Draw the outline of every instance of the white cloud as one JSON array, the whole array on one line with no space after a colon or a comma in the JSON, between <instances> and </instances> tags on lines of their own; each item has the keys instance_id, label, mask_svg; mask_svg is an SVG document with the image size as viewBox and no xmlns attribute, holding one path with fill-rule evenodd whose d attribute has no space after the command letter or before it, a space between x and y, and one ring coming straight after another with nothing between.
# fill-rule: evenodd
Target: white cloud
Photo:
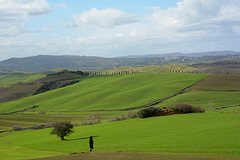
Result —
<instances>
[{"instance_id":1,"label":"white cloud","mask_svg":"<svg viewBox=\"0 0 240 160\"><path fill-rule=\"evenodd\" d=\"M52 10L49 4L46 0L0 0L0 36L15 36L22 33L25 33L26 31L25 25L23 21L25 18L25 20L32 16L40 15L48 13L52 11Z\"/></svg>"},{"instance_id":2,"label":"white cloud","mask_svg":"<svg viewBox=\"0 0 240 160\"><path fill-rule=\"evenodd\" d=\"M133 16L133 21L127 25L123 25L116 27L116 22L119 22L118 14L110 14L110 11L93 9L87 12L82 13L75 17L75 25L78 27L95 27L95 31L88 35L97 38L97 40L95 39L88 40L88 45L85 39L78 43L79 45L84 44L83 46L90 46L91 50L95 49L95 53L100 51L108 53L110 52L117 55L120 54L145 54L173 52L193 52L215 50L240 50L240 46L236 42L240 41L240 37L236 36L236 33L239 33L240 19L240 0L185 0L182 2L177 3L177 7L165 10L161 10L161 6L151 7L147 7L147 9L152 9L152 14L141 16ZM96 27L111 28L111 30L101 31ZM122 13L121 10L115 13ZM122 25L126 23L118 23ZM82 48L86 52L90 52Z\"/></svg>"},{"instance_id":3,"label":"white cloud","mask_svg":"<svg viewBox=\"0 0 240 160\"><path fill-rule=\"evenodd\" d=\"M135 23L139 21L139 17L138 16L129 14L116 9L109 8L104 10L99 10L95 8L94 8L89 11L83 12L77 15L73 15L74 21L69 24L73 27L86 28L111 28L113 27L122 25L127 24Z\"/></svg>"},{"instance_id":4,"label":"white cloud","mask_svg":"<svg viewBox=\"0 0 240 160\"><path fill-rule=\"evenodd\" d=\"M0 9L1 13L0 16L6 18L11 18L9 19L21 17L26 18L30 16L39 15L47 13L52 11L52 10L49 4L46 0L6 0L0 0Z\"/></svg>"},{"instance_id":5,"label":"white cloud","mask_svg":"<svg viewBox=\"0 0 240 160\"><path fill-rule=\"evenodd\" d=\"M222 1L216 0L184 0L183 2L179 2L177 3L178 7L176 8L171 8L167 10L155 10L152 15L149 16L150 20L154 23L162 25L161 26L177 28L177 29L186 27L188 30L188 26L191 25L195 27L193 28L197 28L197 26L201 26L206 24L210 24L216 23L221 24L218 22L233 21L240 21L240 1L236 0L220 0Z\"/></svg>"},{"instance_id":6,"label":"white cloud","mask_svg":"<svg viewBox=\"0 0 240 160\"><path fill-rule=\"evenodd\" d=\"M155 37L160 37L158 38L164 39L169 42L174 42L178 41L181 43L186 40L196 42L197 38L198 45L205 44L205 42L211 39L216 43L225 36L226 43L230 43L229 41L229 37L234 36L234 31L236 32L238 30L236 26L240 26L240 1L236 0L198 0L185 0L182 2L177 3L177 8L171 8L164 10L154 8L152 15L148 15L146 19L149 20L150 25L149 30L152 30L152 33L155 33ZM201 48L205 48L207 51L207 47L206 45ZM218 50L217 44L215 50Z\"/></svg>"},{"instance_id":7,"label":"white cloud","mask_svg":"<svg viewBox=\"0 0 240 160\"><path fill-rule=\"evenodd\" d=\"M17 14L0 14L0 46L1 50L12 55L16 53L23 56L29 56L33 54L64 54L84 55L107 56L111 57L116 56L138 54L154 54L174 52L195 52L215 50L233 50L240 51L239 43L240 39L239 35L240 31L240 0L184 0L183 2L179 2L175 8L170 8L162 11L161 6L147 7L153 11L150 14L140 15L132 15L116 9L108 9L102 10L94 9L74 15L74 21L69 24L75 29L67 28L68 36L61 36L55 30L54 34L55 36L49 37L49 33L39 39L40 36L30 36L7 38L1 38L1 35L11 34L12 36L18 34L18 32L26 32L25 25L19 17L23 18L32 14L23 14L26 12L17 12ZM46 13L50 11L47 6L42 13ZM61 28L60 31L65 32L66 28Z\"/></svg>"}]
</instances>

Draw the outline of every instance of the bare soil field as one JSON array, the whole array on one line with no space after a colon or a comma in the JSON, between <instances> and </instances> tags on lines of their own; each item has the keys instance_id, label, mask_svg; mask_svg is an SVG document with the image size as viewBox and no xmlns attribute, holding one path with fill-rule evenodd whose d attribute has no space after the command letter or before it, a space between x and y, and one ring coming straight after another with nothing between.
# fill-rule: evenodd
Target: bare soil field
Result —
<instances>
[{"instance_id":1,"label":"bare soil field","mask_svg":"<svg viewBox=\"0 0 240 160\"><path fill-rule=\"evenodd\" d=\"M240 76L238 75L212 75L207 78L201 81L195 85L189 88L192 91L239 91L240 89Z\"/></svg>"}]
</instances>

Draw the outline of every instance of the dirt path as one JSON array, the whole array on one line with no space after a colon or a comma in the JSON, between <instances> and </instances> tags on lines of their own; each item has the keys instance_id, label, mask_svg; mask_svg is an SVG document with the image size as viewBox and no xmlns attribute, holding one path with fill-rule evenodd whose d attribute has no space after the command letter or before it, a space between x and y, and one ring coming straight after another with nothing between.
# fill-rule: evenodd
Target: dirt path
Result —
<instances>
[{"instance_id":1,"label":"dirt path","mask_svg":"<svg viewBox=\"0 0 240 160\"><path fill-rule=\"evenodd\" d=\"M240 160L240 157L229 157L211 156L207 156L179 155L156 154L138 153L133 153L115 152L88 152L84 153L80 153L69 155L52 157L36 159L34 160Z\"/></svg>"}]
</instances>

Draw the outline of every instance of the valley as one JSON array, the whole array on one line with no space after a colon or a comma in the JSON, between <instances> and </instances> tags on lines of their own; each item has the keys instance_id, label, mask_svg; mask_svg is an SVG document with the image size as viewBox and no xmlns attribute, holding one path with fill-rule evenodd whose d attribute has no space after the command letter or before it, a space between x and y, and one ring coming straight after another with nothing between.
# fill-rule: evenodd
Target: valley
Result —
<instances>
[{"instance_id":1,"label":"valley","mask_svg":"<svg viewBox=\"0 0 240 160\"><path fill-rule=\"evenodd\" d=\"M239 75L223 74L205 74L193 72L186 72L191 68L187 68L185 72L174 72L168 73L151 66L155 71L147 69L146 71L140 69L133 72L120 72L123 74L111 74L111 71L105 71L100 75L94 75L83 77L79 77L67 74L53 77L44 75L39 78L27 80L23 84L32 83L39 84L43 82L60 79L64 81L77 80L77 83L67 86L50 90L34 95L29 95L19 99L6 102L0 103L0 159L32 159L36 158L53 159L63 159L67 158L76 159L82 157L89 158L94 155L100 155L98 159L105 159L104 155L114 156L110 153L118 152L118 156L128 158L135 160L132 156L138 154L155 158L168 159L199 159L212 159L217 160L240 159L240 144L237 137L240 130L239 124L240 104ZM152 106L159 107L170 107L178 103L184 103L202 107L206 110L204 113L180 114L147 118L140 118L130 119L125 116L132 112L136 112L140 109ZM52 128L39 129L41 125L47 126L56 121L64 121L66 120L70 121L75 125L74 129L74 133L67 137L65 141L61 141L55 136L50 134ZM88 154L88 138L90 135L94 137L95 144L94 153ZM88 119L92 114L101 116L100 123L95 124ZM19 82L13 81L7 86L10 88L16 86ZM116 68L124 71L130 71L135 68ZM169 68L178 67L169 65L163 68ZM118 71L113 69L112 72Z\"/></svg>"}]
</instances>

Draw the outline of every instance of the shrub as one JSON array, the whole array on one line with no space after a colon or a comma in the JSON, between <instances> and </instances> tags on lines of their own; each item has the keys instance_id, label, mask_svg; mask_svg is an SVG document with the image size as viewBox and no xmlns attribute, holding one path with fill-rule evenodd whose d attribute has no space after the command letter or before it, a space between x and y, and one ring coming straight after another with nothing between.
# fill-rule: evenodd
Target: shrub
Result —
<instances>
[{"instance_id":1,"label":"shrub","mask_svg":"<svg viewBox=\"0 0 240 160\"><path fill-rule=\"evenodd\" d=\"M122 120L121 117L118 116L116 117L109 118L111 119L109 120L110 122L121 121Z\"/></svg>"},{"instance_id":2,"label":"shrub","mask_svg":"<svg viewBox=\"0 0 240 160\"><path fill-rule=\"evenodd\" d=\"M127 113L127 118L130 119L138 118L137 111L131 111Z\"/></svg>"},{"instance_id":3,"label":"shrub","mask_svg":"<svg viewBox=\"0 0 240 160\"><path fill-rule=\"evenodd\" d=\"M110 120L110 122L119 121L123 120L130 119L138 118L137 112L135 111L131 111L125 114L123 114L120 116L110 118L109 122Z\"/></svg>"},{"instance_id":4,"label":"shrub","mask_svg":"<svg viewBox=\"0 0 240 160\"><path fill-rule=\"evenodd\" d=\"M46 128L50 128L55 126L57 122L49 121L45 124Z\"/></svg>"},{"instance_id":5,"label":"shrub","mask_svg":"<svg viewBox=\"0 0 240 160\"><path fill-rule=\"evenodd\" d=\"M90 113L86 119L85 121L81 122L81 124L82 126L87 125L91 125L101 123L101 118L102 120L101 114L94 112L95 113Z\"/></svg>"},{"instance_id":6,"label":"shrub","mask_svg":"<svg viewBox=\"0 0 240 160\"><path fill-rule=\"evenodd\" d=\"M101 119L101 114L94 112L95 113L90 113L88 116L87 120L92 121L95 123L100 123L102 118Z\"/></svg>"},{"instance_id":7,"label":"shrub","mask_svg":"<svg viewBox=\"0 0 240 160\"><path fill-rule=\"evenodd\" d=\"M164 108L159 110L159 114L158 115L160 116L171 115L175 113L175 111L171 108Z\"/></svg>"},{"instance_id":8,"label":"shrub","mask_svg":"<svg viewBox=\"0 0 240 160\"><path fill-rule=\"evenodd\" d=\"M198 106L197 107L190 104L186 104L183 103L179 104L175 104L174 107L175 109L176 107L176 111L182 113L204 113L205 111L205 109Z\"/></svg>"},{"instance_id":9,"label":"shrub","mask_svg":"<svg viewBox=\"0 0 240 160\"><path fill-rule=\"evenodd\" d=\"M154 107L147 107L149 108L145 108L138 111L137 113L140 118L144 118L157 116L159 114L160 108Z\"/></svg>"},{"instance_id":10,"label":"shrub","mask_svg":"<svg viewBox=\"0 0 240 160\"><path fill-rule=\"evenodd\" d=\"M125 120L128 119L127 115L126 114L122 114L121 116L121 120Z\"/></svg>"},{"instance_id":11,"label":"shrub","mask_svg":"<svg viewBox=\"0 0 240 160\"><path fill-rule=\"evenodd\" d=\"M90 121L84 121L80 123L81 126L90 125L96 124L94 122Z\"/></svg>"},{"instance_id":12,"label":"shrub","mask_svg":"<svg viewBox=\"0 0 240 160\"><path fill-rule=\"evenodd\" d=\"M81 126L77 123L72 123L74 127L75 126Z\"/></svg>"},{"instance_id":13,"label":"shrub","mask_svg":"<svg viewBox=\"0 0 240 160\"><path fill-rule=\"evenodd\" d=\"M18 125L14 125L16 126L13 126L13 130L16 131L21 131L22 129L22 127Z\"/></svg>"},{"instance_id":14,"label":"shrub","mask_svg":"<svg viewBox=\"0 0 240 160\"><path fill-rule=\"evenodd\" d=\"M42 129L46 128L46 126L42 124L36 124L31 128L34 129Z\"/></svg>"}]
</instances>

